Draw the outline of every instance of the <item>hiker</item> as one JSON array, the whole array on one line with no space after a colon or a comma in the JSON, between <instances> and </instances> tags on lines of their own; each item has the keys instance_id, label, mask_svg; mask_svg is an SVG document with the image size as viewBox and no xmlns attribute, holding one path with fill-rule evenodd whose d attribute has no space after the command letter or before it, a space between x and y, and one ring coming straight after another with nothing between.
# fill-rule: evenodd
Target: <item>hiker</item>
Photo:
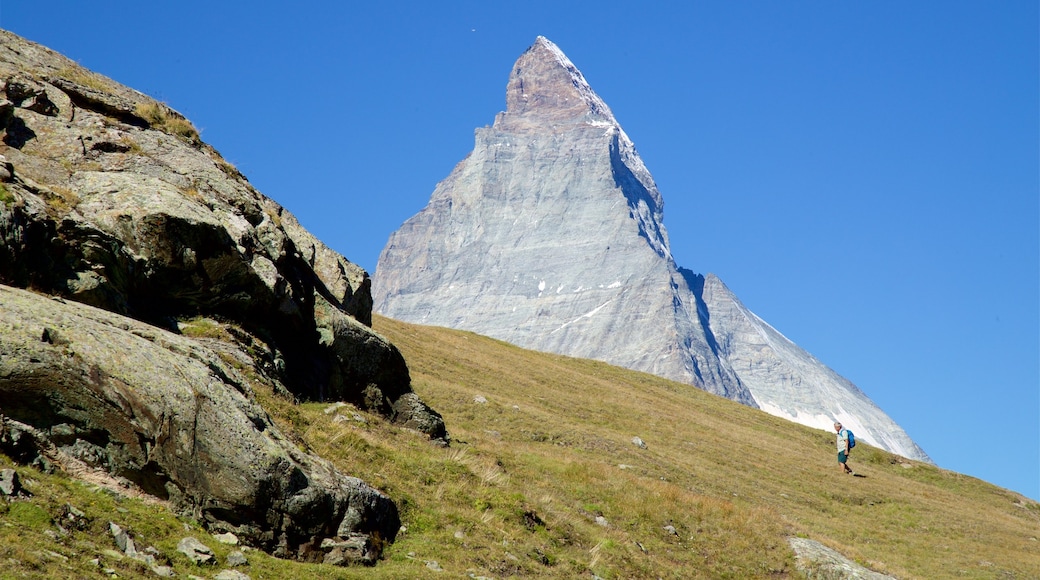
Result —
<instances>
[{"instance_id":1,"label":"hiker","mask_svg":"<svg viewBox=\"0 0 1040 580\"><path fill-rule=\"evenodd\" d=\"M834 422L834 428L837 433L836 446L837 447L838 461L842 468L843 472L852 475L856 475L853 471L847 464L848 457L851 449L848 430L843 429L841 422Z\"/></svg>"}]
</instances>

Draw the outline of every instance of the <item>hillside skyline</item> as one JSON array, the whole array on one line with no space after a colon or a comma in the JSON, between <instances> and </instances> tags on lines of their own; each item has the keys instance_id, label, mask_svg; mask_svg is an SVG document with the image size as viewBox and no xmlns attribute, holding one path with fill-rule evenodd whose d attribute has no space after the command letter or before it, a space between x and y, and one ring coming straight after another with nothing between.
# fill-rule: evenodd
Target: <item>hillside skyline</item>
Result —
<instances>
[{"instance_id":1,"label":"hillside skyline","mask_svg":"<svg viewBox=\"0 0 1040 580\"><path fill-rule=\"evenodd\" d=\"M1038 498L1039 469L1035 452L1023 460L1007 441L1037 441L1037 284L1036 7L1024 3L985 8L968 3L908 7L893 3L862 7L693 6L677 12L655 7L633 15L618 4L591 10L533 5L521 14L465 3L437 10L421 5L342 7L317 3L290 13L231 5L185 5L174 13L121 4L92 8L63 0L47 7L3 6L0 25L131 87L164 100L194 122L205 138L241 169L258 189L282 203L322 240L371 272L388 234L424 205L435 185L473 145L472 129L492 123L512 61L541 33L562 47L610 105L654 175L665 201L664 221L678 262L697 271L717 273L755 311L788 337L858 385L916 439L938 464Z\"/></svg>"}]
</instances>

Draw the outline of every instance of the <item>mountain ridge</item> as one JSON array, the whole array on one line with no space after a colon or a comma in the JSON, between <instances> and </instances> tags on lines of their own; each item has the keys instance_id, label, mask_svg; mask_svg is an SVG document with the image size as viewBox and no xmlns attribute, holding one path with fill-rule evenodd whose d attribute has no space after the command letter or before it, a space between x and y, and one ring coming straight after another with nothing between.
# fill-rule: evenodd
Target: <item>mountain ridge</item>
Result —
<instances>
[{"instance_id":1,"label":"mountain ridge","mask_svg":"<svg viewBox=\"0 0 1040 580\"><path fill-rule=\"evenodd\" d=\"M860 390L753 315L715 276L701 277L679 266L672 257L663 213L664 199L634 146L608 108L562 51L545 37L539 37L515 62L506 86L506 110L497 114L493 125L476 129L474 150L435 188L428 204L391 235L377 263L373 289L375 308L381 314L407 321L466 329L542 351L592 358L678 380L752 406L761 406L789 419L827 429L835 419L848 424L862 438L910 457L930 461L926 453ZM741 338L752 339L755 349L738 346Z\"/></svg>"}]
</instances>

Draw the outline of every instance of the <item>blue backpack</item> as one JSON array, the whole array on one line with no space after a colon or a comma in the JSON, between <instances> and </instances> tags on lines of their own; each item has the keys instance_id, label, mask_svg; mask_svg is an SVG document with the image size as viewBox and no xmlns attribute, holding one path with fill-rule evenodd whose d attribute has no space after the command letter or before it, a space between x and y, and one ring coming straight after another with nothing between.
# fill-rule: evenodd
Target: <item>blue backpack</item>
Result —
<instances>
[{"instance_id":1,"label":"blue backpack","mask_svg":"<svg viewBox=\"0 0 1040 580\"><path fill-rule=\"evenodd\" d=\"M855 447L856 443L854 433L850 430L846 429L848 440L849 448L850 450Z\"/></svg>"}]
</instances>

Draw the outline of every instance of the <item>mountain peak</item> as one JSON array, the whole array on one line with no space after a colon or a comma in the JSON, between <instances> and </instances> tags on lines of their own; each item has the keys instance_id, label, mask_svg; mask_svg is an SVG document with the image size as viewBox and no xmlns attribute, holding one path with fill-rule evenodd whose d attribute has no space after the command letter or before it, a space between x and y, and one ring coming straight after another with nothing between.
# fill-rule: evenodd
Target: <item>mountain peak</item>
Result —
<instances>
[{"instance_id":1,"label":"mountain peak","mask_svg":"<svg viewBox=\"0 0 1040 580\"><path fill-rule=\"evenodd\" d=\"M514 63L507 89L507 110L497 116L493 126L476 129L474 150L435 188L429 204L391 236L378 261L372 295L380 313L401 320L473 331L528 348L600 360L684 382L798 422L829 428L834 418L849 424L864 441L925 461L925 453L852 383L832 371L748 310L715 276L700 277L674 263L663 221L663 200L651 175L610 110L564 53L546 37L539 37Z\"/></svg>"},{"instance_id":2,"label":"mountain peak","mask_svg":"<svg viewBox=\"0 0 1040 580\"><path fill-rule=\"evenodd\" d=\"M555 123L570 121L596 120L616 123L608 106L592 89L582 74L558 46L543 36L538 36L533 45L526 50L514 64L507 87L507 110L495 123L507 122L517 119L528 121L539 120Z\"/></svg>"}]
</instances>

